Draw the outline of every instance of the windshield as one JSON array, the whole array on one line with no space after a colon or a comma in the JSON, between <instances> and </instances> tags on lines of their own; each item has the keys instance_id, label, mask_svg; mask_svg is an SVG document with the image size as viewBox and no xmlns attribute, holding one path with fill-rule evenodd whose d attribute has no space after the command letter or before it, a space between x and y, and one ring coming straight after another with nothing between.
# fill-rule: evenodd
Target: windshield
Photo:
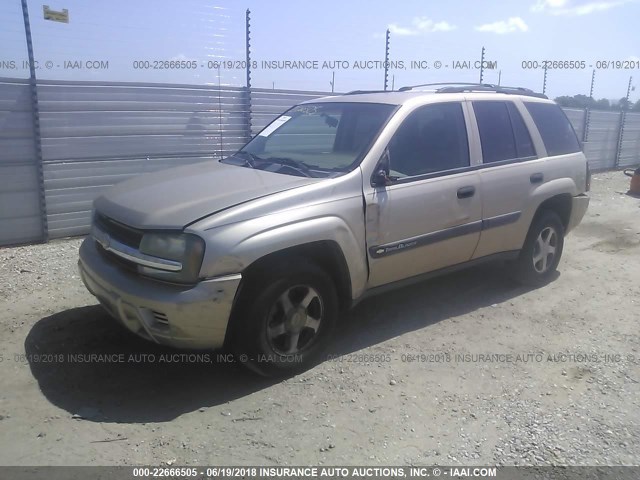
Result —
<instances>
[{"instance_id":1,"label":"windshield","mask_svg":"<svg viewBox=\"0 0 640 480\"><path fill-rule=\"evenodd\" d=\"M374 139L394 110L394 105L363 103L341 103L330 103L306 104L294 107L268 125L241 150L223 161L229 163L287 174L314 177L336 176L351 170L357 166Z\"/></svg>"}]
</instances>

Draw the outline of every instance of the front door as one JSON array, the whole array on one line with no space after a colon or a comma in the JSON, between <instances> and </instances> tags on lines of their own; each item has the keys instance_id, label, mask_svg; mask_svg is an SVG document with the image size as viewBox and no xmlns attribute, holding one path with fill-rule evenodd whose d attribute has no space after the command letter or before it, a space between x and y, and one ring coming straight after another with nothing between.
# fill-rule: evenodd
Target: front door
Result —
<instances>
[{"instance_id":1,"label":"front door","mask_svg":"<svg viewBox=\"0 0 640 480\"><path fill-rule=\"evenodd\" d=\"M364 186L366 210L367 248L370 269L369 288L464 262L471 258L478 242L482 223L482 210L479 175L471 163L465 117L465 110L459 101L422 106L413 111L400 126L389 144L390 182L387 186L371 186L367 179Z\"/></svg>"}]
</instances>

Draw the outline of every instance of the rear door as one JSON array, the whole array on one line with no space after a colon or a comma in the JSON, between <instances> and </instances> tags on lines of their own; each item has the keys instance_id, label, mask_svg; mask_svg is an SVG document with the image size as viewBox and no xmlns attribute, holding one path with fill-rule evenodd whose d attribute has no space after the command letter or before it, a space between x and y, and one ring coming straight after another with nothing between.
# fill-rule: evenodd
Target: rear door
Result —
<instances>
[{"instance_id":1,"label":"rear door","mask_svg":"<svg viewBox=\"0 0 640 480\"><path fill-rule=\"evenodd\" d=\"M534 143L523 118L524 106L515 100L472 100L471 104L482 150L482 166L479 171L483 199L482 230L478 246L474 254L474 259L500 252L520 250L528 229L528 218L523 214L528 208L533 191L545 182L544 173L545 159L538 157Z\"/></svg>"}]
</instances>

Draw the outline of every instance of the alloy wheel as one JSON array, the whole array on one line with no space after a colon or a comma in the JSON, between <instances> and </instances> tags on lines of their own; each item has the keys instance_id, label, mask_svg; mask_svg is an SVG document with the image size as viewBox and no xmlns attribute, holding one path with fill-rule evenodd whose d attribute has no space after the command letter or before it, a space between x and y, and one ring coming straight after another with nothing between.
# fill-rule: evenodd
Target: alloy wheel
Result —
<instances>
[{"instance_id":1,"label":"alloy wheel","mask_svg":"<svg viewBox=\"0 0 640 480\"><path fill-rule=\"evenodd\" d=\"M542 274L546 272L553 263L555 257L558 244L558 237L557 233L553 227L548 226L541 231L536 240L534 246L532 259L534 268L538 273Z\"/></svg>"},{"instance_id":2,"label":"alloy wheel","mask_svg":"<svg viewBox=\"0 0 640 480\"><path fill-rule=\"evenodd\" d=\"M289 288L277 298L267 317L267 338L272 349L279 355L288 355L301 353L306 350L314 343L323 319L324 309L322 299L316 290L308 285L297 285Z\"/></svg>"}]
</instances>

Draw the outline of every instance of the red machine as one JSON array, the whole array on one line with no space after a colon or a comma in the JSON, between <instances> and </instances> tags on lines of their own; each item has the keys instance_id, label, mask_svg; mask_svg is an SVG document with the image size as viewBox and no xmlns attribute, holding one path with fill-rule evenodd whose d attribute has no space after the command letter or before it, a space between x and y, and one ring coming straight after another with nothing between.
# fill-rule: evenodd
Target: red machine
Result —
<instances>
[{"instance_id":1,"label":"red machine","mask_svg":"<svg viewBox=\"0 0 640 480\"><path fill-rule=\"evenodd\" d=\"M634 170L632 169L625 169L623 173L631 178L630 185L629 194L634 195L640 196L640 167Z\"/></svg>"}]
</instances>

